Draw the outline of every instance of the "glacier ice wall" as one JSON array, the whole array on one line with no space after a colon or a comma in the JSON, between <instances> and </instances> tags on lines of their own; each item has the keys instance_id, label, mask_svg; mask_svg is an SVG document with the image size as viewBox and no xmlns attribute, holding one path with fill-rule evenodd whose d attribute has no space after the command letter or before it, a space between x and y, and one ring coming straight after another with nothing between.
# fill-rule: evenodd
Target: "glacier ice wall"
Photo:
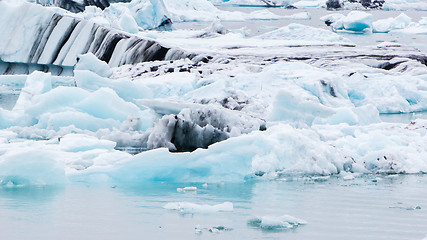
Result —
<instances>
[{"instance_id":1,"label":"glacier ice wall","mask_svg":"<svg viewBox=\"0 0 427 240\"><path fill-rule=\"evenodd\" d=\"M84 11L86 6L95 6L100 8L103 9L110 6L109 0L32 0L29 2L35 2L44 5L53 5L67 10L75 13Z\"/></svg>"},{"instance_id":2,"label":"glacier ice wall","mask_svg":"<svg viewBox=\"0 0 427 240\"><path fill-rule=\"evenodd\" d=\"M166 47L152 40L144 39L116 30L101 26L93 22L72 17L57 9L48 9L38 5L26 3L11 4L7 2L0 2L0 74L27 73L37 70L50 71L59 75L66 75L62 70L73 67L76 63L80 54L92 53L99 59L108 63L111 67L148 61L163 60L173 60L186 57L193 58L196 54L190 54L179 49ZM28 23L23 26L22 22ZM72 71L68 71L68 76Z\"/></svg>"}]
</instances>

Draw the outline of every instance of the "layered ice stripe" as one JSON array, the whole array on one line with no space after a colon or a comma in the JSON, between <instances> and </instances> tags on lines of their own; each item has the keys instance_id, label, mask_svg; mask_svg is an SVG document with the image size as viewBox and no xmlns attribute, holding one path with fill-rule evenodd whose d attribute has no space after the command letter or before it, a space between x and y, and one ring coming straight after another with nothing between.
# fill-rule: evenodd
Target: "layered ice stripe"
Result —
<instances>
[{"instance_id":1,"label":"layered ice stripe","mask_svg":"<svg viewBox=\"0 0 427 240\"><path fill-rule=\"evenodd\" d=\"M0 68L0 74L13 73L13 63L23 63L40 65L49 67L53 66L72 67L78 60L78 55L90 52L100 59L108 63L111 67L147 61L162 60L170 60L188 57L192 58L196 54L190 54L178 49L168 48L152 40L144 39L115 30L104 27L92 22L64 15L59 9L54 10L45 8L39 5L28 3L11 4L7 2L0 2L0 60L10 65ZM28 23L23 26L22 22Z\"/></svg>"}]
</instances>

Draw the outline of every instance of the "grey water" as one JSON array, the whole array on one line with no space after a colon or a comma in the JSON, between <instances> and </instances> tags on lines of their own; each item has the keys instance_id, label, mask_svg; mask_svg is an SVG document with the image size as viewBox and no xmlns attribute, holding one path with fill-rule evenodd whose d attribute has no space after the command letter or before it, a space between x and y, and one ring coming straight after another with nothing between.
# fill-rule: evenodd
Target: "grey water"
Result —
<instances>
[{"instance_id":1,"label":"grey water","mask_svg":"<svg viewBox=\"0 0 427 240\"><path fill-rule=\"evenodd\" d=\"M258 182L209 184L203 186L199 183L186 184L149 183L145 184L121 184L106 186L99 186L87 184L71 184L63 187L51 188L0 188L0 225L1 239L9 240L40 239L50 240L57 239L246 239L390 239L423 239L427 233L427 175L369 175L348 181L332 177L328 179L320 178L304 178ZM264 230L248 224L248 220L255 216L280 216L286 214L308 221L307 224L290 230ZM213 205L222 203L228 201L234 203L234 210L230 212L201 213L187 214L163 208L167 202L188 202ZM198 192L178 192L177 187L198 186ZM228 231L210 232L214 227L224 227Z\"/></svg>"}]
</instances>

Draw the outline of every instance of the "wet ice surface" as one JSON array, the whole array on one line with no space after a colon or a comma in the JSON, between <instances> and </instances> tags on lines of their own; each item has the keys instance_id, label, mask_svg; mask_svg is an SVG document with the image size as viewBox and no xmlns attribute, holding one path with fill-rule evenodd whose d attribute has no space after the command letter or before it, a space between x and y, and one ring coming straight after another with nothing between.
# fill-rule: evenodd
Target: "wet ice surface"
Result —
<instances>
[{"instance_id":1,"label":"wet ice surface","mask_svg":"<svg viewBox=\"0 0 427 240\"><path fill-rule=\"evenodd\" d=\"M174 184L156 183L136 185L69 185L63 188L0 189L0 223L3 239L26 239L166 239L207 239L423 239L427 232L427 188L427 177L423 175L369 175L349 181L333 178L313 178L285 179L274 181L258 182L210 184L195 183L191 184ZM235 206L231 211L205 211L187 212L165 209L164 206L174 202L186 202L195 205L226 206L229 201ZM250 221L257 217L268 220L271 225L280 218L292 222L298 221L304 224L297 227L281 228L261 228ZM176 188L184 186L198 186L197 191L187 192L177 192Z\"/></svg>"}]
</instances>

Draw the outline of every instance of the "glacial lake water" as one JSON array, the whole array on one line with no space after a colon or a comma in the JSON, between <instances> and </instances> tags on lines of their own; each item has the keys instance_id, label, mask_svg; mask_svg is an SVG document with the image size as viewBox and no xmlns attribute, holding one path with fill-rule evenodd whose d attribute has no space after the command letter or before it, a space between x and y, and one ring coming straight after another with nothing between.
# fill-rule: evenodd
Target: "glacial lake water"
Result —
<instances>
[{"instance_id":1,"label":"glacial lake water","mask_svg":"<svg viewBox=\"0 0 427 240\"><path fill-rule=\"evenodd\" d=\"M50 188L0 188L0 223L1 239L25 240L30 239L105 239L297 239L353 239L422 240L427 233L427 175L368 175L350 180L335 178L303 178L256 182L208 184L207 186L201 183L185 184L152 183L142 184L120 184L104 186L85 184L70 184L64 187ZM280 216L286 214L308 221L307 224L290 230L264 230L248 224L248 220L255 216ZM169 202L188 202L211 205L232 202L235 210L229 212L220 212L185 214L162 207ZM177 187L196 186L198 191L178 192ZM227 231L210 232L215 227L225 227Z\"/></svg>"}]
</instances>

